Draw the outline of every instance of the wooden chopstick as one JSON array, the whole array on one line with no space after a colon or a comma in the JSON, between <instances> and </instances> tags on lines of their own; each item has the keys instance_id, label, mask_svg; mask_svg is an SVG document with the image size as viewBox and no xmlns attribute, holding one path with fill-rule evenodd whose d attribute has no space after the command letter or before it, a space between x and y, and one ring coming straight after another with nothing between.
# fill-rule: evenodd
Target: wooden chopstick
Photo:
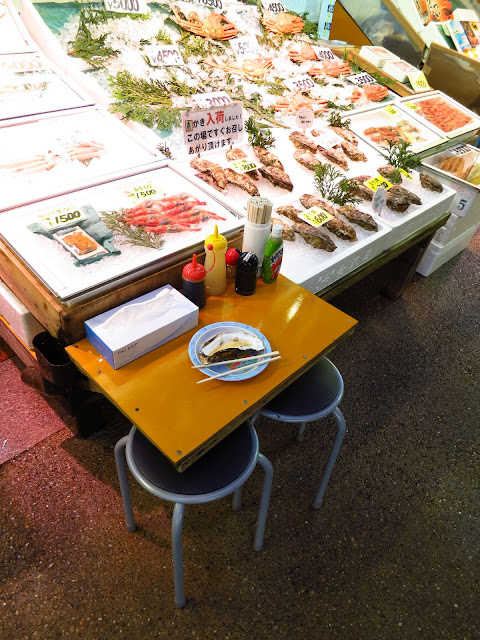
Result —
<instances>
[{"instance_id":1,"label":"wooden chopstick","mask_svg":"<svg viewBox=\"0 0 480 640\"><path fill-rule=\"evenodd\" d=\"M220 373L216 375L197 381L197 385L198 384L204 383L217 378L229 375L243 371L252 367L253 365L258 364L258 362L254 362L247 365L234 370L232 370L226 373ZM267 359L266 362L270 362L281 359L281 355L276 357ZM262 360L259 364L263 364Z\"/></svg>"},{"instance_id":2,"label":"wooden chopstick","mask_svg":"<svg viewBox=\"0 0 480 640\"><path fill-rule=\"evenodd\" d=\"M256 360L275 355L279 354L279 350L267 353L246 357L226 361L222 361L206 364L195 365L190 368L194 369L203 368L207 368L213 366L223 365L227 365L239 362L251 360Z\"/></svg>"}]
</instances>

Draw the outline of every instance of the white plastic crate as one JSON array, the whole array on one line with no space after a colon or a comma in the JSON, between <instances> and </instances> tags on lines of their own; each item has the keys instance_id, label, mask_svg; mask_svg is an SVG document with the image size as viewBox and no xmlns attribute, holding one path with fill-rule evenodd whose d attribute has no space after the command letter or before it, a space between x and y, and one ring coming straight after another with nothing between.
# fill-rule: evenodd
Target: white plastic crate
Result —
<instances>
[{"instance_id":1,"label":"white plastic crate","mask_svg":"<svg viewBox=\"0 0 480 640\"><path fill-rule=\"evenodd\" d=\"M4 283L0 279L0 316L2 316L16 335L26 344L29 349L33 349L32 341L35 335L46 330L44 328Z\"/></svg>"},{"instance_id":2,"label":"white plastic crate","mask_svg":"<svg viewBox=\"0 0 480 640\"><path fill-rule=\"evenodd\" d=\"M418 273L424 276L428 276L455 256L467 247L480 225L478 222L475 226L469 229L453 240L444 246L440 246L432 241L419 264L417 268Z\"/></svg>"},{"instance_id":3,"label":"white plastic crate","mask_svg":"<svg viewBox=\"0 0 480 640\"><path fill-rule=\"evenodd\" d=\"M438 230L433 237L432 241L439 246L444 246L458 237L471 228L480 223L480 206L470 210L467 216L462 217L456 214L452 214L445 225Z\"/></svg>"}]
</instances>

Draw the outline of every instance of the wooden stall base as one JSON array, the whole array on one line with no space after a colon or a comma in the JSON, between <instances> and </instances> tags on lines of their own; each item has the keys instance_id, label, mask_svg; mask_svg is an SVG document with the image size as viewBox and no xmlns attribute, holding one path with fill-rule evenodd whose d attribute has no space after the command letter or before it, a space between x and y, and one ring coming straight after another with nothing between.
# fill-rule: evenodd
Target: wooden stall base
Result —
<instances>
[{"instance_id":1,"label":"wooden stall base","mask_svg":"<svg viewBox=\"0 0 480 640\"><path fill-rule=\"evenodd\" d=\"M84 321L147 293L166 284L170 284L178 289L182 287L182 269L191 258L140 278L97 297L70 307L64 305L55 297L48 290L6 244L0 240L0 277L48 332L66 346L85 337ZM241 235L237 235L229 240L229 246L241 246ZM204 253L199 253L198 258L203 262Z\"/></svg>"},{"instance_id":2,"label":"wooden stall base","mask_svg":"<svg viewBox=\"0 0 480 640\"><path fill-rule=\"evenodd\" d=\"M27 346L11 328L10 326L4 318L0 316L0 335L8 345L22 361L27 366L37 366L37 361L34 351L29 349Z\"/></svg>"},{"instance_id":3,"label":"wooden stall base","mask_svg":"<svg viewBox=\"0 0 480 640\"><path fill-rule=\"evenodd\" d=\"M429 224L419 232L418 231L398 243L385 252L353 271L343 278L317 293L318 296L327 301L333 298L382 266L391 262L391 267L388 280L381 292L392 300L398 299L414 276L417 267L429 243L436 231L444 225L450 216L449 211L440 218Z\"/></svg>"}]
</instances>

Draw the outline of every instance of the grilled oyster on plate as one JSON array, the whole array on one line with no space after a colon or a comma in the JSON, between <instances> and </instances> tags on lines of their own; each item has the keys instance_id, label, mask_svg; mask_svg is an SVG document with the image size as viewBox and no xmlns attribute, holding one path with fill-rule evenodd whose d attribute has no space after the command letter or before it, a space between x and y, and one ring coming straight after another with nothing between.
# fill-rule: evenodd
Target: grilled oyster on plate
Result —
<instances>
[{"instance_id":1,"label":"grilled oyster on plate","mask_svg":"<svg viewBox=\"0 0 480 640\"><path fill-rule=\"evenodd\" d=\"M203 364L208 364L261 354L264 350L265 346L262 340L250 332L238 330L230 332L220 332L203 344L202 348L198 355L199 360Z\"/></svg>"}]
</instances>

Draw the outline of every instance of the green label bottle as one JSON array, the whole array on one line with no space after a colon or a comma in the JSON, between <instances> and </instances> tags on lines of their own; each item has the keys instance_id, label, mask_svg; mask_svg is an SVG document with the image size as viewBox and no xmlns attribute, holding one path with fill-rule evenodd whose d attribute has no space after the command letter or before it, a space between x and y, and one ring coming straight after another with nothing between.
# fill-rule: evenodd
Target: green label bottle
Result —
<instances>
[{"instance_id":1,"label":"green label bottle","mask_svg":"<svg viewBox=\"0 0 480 640\"><path fill-rule=\"evenodd\" d=\"M283 242L282 235L283 229L281 225L273 225L272 232L265 249L264 257L262 267L262 278L265 283L271 283L275 281L279 274L283 256Z\"/></svg>"}]
</instances>

